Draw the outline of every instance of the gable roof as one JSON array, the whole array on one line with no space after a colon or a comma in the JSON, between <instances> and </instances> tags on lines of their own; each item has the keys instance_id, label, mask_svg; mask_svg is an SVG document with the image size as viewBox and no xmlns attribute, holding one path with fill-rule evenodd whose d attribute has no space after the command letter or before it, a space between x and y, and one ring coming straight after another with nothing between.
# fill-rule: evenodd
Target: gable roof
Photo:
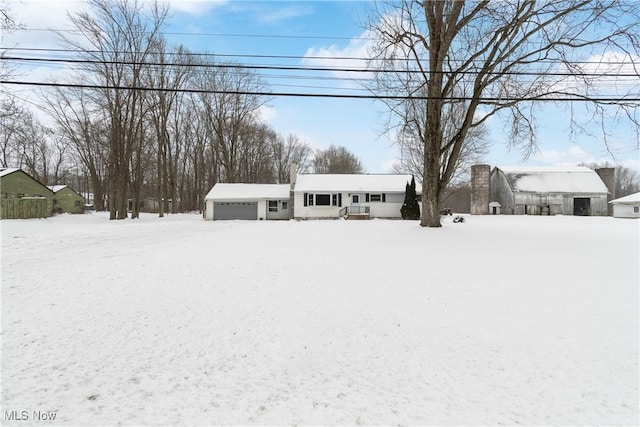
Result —
<instances>
[{"instance_id":1,"label":"gable roof","mask_svg":"<svg viewBox=\"0 0 640 427\"><path fill-rule=\"evenodd\" d=\"M20 170L19 168L0 168L0 177L2 177L10 174Z\"/></svg>"},{"instance_id":2,"label":"gable roof","mask_svg":"<svg viewBox=\"0 0 640 427\"><path fill-rule=\"evenodd\" d=\"M234 183L216 183L204 199L231 200L264 199L289 199L290 184L256 184Z\"/></svg>"},{"instance_id":3,"label":"gable roof","mask_svg":"<svg viewBox=\"0 0 640 427\"><path fill-rule=\"evenodd\" d=\"M50 189L55 193L56 193L68 186L66 185L54 185L52 186L46 186Z\"/></svg>"},{"instance_id":4,"label":"gable roof","mask_svg":"<svg viewBox=\"0 0 640 427\"><path fill-rule=\"evenodd\" d=\"M640 204L640 192L638 192L619 198L615 199L609 202L609 203L618 204Z\"/></svg>"},{"instance_id":5,"label":"gable roof","mask_svg":"<svg viewBox=\"0 0 640 427\"><path fill-rule=\"evenodd\" d=\"M495 168L501 171L504 175L513 192L556 193L608 193L608 189L597 173L588 167L507 167L499 166Z\"/></svg>"},{"instance_id":6,"label":"gable roof","mask_svg":"<svg viewBox=\"0 0 640 427\"><path fill-rule=\"evenodd\" d=\"M384 174L298 174L296 179L295 188L295 192L315 192L319 191L338 192L405 192L406 184L411 181L412 175ZM416 192L421 192L417 188Z\"/></svg>"}]
</instances>

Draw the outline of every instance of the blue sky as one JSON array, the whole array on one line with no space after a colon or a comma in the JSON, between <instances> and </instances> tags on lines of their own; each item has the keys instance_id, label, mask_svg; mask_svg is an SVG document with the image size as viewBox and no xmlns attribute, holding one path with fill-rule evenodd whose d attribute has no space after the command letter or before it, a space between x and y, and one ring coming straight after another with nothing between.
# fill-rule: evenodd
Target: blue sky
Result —
<instances>
[{"instance_id":1,"label":"blue sky","mask_svg":"<svg viewBox=\"0 0 640 427\"><path fill-rule=\"evenodd\" d=\"M172 44L182 43L192 51L236 55L285 55L298 57L286 60L243 58L247 63L290 65L318 65L318 61L302 57L317 56L361 57L365 54L366 42L363 38L365 22L373 3L366 1L213 1L209 0L189 1L173 0L170 17L165 28L166 36ZM333 144L345 146L362 160L367 172L388 172L390 164L397 158L397 150L389 136L382 134L386 117L383 105L367 100L276 97L263 112L263 116L275 130L284 135L294 133L315 148L323 148ZM547 105L537 113L539 151L524 162L520 150L508 148L504 122L495 117L488 122L489 137L493 144L485 162L494 165L574 165L580 162L612 162L639 169L639 151L631 125L622 123L614 126L609 141L610 155L596 129L593 135L571 134L569 109L567 105ZM83 2L75 0L9 0L14 16L29 29L65 28L65 10L76 11L83 7ZM365 93L357 85L341 80L321 80L286 78L270 79L272 92L331 92ZM55 39L50 32L29 30L2 35L2 46L37 47L56 47ZM47 80L52 73L60 74L60 68L40 68L22 69L22 80ZM25 99L32 99L29 90L22 87L9 87ZM324 73L323 77L342 77L336 73ZM339 65L358 66L352 62L343 61ZM586 114L576 105L578 117Z\"/></svg>"}]
</instances>

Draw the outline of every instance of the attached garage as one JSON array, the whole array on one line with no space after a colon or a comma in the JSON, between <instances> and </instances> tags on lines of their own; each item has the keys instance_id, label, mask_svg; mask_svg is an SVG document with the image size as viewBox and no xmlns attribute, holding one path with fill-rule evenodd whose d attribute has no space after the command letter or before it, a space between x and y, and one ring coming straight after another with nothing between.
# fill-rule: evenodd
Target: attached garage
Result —
<instances>
[{"instance_id":1,"label":"attached garage","mask_svg":"<svg viewBox=\"0 0 640 427\"><path fill-rule=\"evenodd\" d=\"M257 202L214 202L214 220L257 220L258 218L257 208L258 204Z\"/></svg>"},{"instance_id":2,"label":"attached garage","mask_svg":"<svg viewBox=\"0 0 640 427\"><path fill-rule=\"evenodd\" d=\"M208 220L256 220L289 219L289 200L290 186L286 184L255 184L233 183L217 183L205 197L205 209L204 218Z\"/></svg>"}]
</instances>

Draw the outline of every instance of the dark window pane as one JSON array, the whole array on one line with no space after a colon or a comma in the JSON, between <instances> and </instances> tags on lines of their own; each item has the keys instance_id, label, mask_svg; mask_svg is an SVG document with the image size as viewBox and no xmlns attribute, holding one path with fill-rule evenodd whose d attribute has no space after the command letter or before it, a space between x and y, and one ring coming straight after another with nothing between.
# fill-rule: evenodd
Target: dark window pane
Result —
<instances>
[{"instance_id":1,"label":"dark window pane","mask_svg":"<svg viewBox=\"0 0 640 427\"><path fill-rule=\"evenodd\" d=\"M330 206L331 202L330 198L331 199L329 194L316 194L315 198L316 200L316 205L321 206Z\"/></svg>"}]
</instances>

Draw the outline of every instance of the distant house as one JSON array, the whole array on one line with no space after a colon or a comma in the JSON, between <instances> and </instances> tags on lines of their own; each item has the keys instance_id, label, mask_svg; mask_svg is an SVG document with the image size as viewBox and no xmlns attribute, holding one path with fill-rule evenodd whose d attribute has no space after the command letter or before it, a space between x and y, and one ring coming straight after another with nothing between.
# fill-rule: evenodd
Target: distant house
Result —
<instances>
[{"instance_id":1,"label":"distant house","mask_svg":"<svg viewBox=\"0 0 640 427\"><path fill-rule=\"evenodd\" d=\"M56 185L47 187L53 191L53 213L70 213L77 214L84 213L84 197L66 185Z\"/></svg>"},{"instance_id":2,"label":"distant house","mask_svg":"<svg viewBox=\"0 0 640 427\"><path fill-rule=\"evenodd\" d=\"M205 197L205 207L204 218L210 220L241 220L290 219L290 184L255 184L233 183L217 183Z\"/></svg>"},{"instance_id":3,"label":"distant house","mask_svg":"<svg viewBox=\"0 0 640 427\"><path fill-rule=\"evenodd\" d=\"M406 185L411 181L412 175L388 174L298 174L293 185L294 218L301 219L350 217L379 218L401 218L400 209L404 201Z\"/></svg>"},{"instance_id":4,"label":"distant house","mask_svg":"<svg viewBox=\"0 0 640 427\"><path fill-rule=\"evenodd\" d=\"M16 168L0 168L0 191L1 195L0 204L0 218L8 219L13 218L17 219L22 218L43 218L51 216L53 211L53 191L20 169Z\"/></svg>"},{"instance_id":5,"label":"distant house","mask_svg":"<svg viewBox=\"0 0 640 427\"><path fill-rule=\"evenodd\" d=\"M488 164L472 168L472 195L471 202L472 214L559 215L596 216L608 216L608 206L609 190L601 175L607 177L614 175L607 170L599 173L586 167L496 167L489 172Z\"/></svg>"},{"instance_id":6,"label":"distant house","mask_svg":"<svg viewBox=\"0 0 640 427\"><path fill-rule=\"evenodd\" d=\"M613 216L620 218L640 218L640 192L638 192L633 194L620 198L611 201L610 204L613 205Z\"/></svg>"}]
</instances>

